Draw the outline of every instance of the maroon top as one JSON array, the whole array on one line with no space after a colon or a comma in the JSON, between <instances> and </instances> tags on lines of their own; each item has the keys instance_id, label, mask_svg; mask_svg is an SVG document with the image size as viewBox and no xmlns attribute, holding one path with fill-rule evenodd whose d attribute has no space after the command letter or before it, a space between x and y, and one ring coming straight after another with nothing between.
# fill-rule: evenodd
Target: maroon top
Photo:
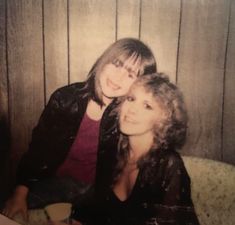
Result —
<instances>
[{"instance_id":1,"label":"maroon top","mask_svg":"<svg viewBox=\"0 0 235 225\"><path fill-rule=\"evenodd\" d=\"M97 153L99 138L99 132L100 120L98 121L93 120L85 113L80 126L77 133L74 143L72 145L67 157L61 166L57 169L57 174L59 177L63 177L67 176L75 178L76 180L84 182L89 184L94 182L96 169Z\"/></svg>"}]
</instances>

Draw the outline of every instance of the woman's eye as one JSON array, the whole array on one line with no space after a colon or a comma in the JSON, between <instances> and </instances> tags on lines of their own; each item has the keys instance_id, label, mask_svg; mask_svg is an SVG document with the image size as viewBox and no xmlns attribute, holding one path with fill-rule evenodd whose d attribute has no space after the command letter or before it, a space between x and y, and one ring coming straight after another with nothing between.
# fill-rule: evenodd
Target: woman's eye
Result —
<instances>
[{"instance_id":1,"label":"woman's eye","mask_svg":"<svg viewBox=\"0 0 235 225\"><path fill-rule=\"evenodd\" d=\"M135 75L134 77L134 74L130 74L132 73L128 74L128 77L132 79L134 79Z\"/></svg>"},{"instance_id":2,"label":"woman's eye","mask_svg":"<svg viewBox=\"0 0 235 225\"><path fill-rule=\"evenodd\" d=\"M152 106L146 103L145 106L144 104L145 109L152 110L153 109Z\"/></svg>"},{"instance_id":3,"label":"woman's eye","mask_svg":"<svg viewBox=\"0 0 235 225\"><path fill-rule=\"evenodd\" d=\"M131 96L127 96L126 100L130 102L134 101L134 98Z\"/></svg>"},{"instance_id":4,"label":"woman's eye","mask_svg":"<svg viewBox=\"0 0 235 225\"><path fill-rule=\"evenodd\" d=\"M116 67L120 67L124 65L123 64L119 59L114 59L116 60L113 60L112 64L116 66Z\"/></svg>"}]
</instances>

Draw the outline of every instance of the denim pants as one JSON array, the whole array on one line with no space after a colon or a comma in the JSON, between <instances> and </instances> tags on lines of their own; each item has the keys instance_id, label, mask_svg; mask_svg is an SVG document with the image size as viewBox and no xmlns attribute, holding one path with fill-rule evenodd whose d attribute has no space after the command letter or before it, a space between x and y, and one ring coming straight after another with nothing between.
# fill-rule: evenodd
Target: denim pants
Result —
<instances>
[{"instance_id":1,"label":"denim pants","mask_svg":"<svg viewBox=\"0 0 235 225\"><path fill-rule=\"evenodd\" d=\"M71 178L62 178L54 177L56 178L52 178L37 182L30 190L29 194L28 195L28 208L31 209L40 208L44 207L49 204L61 202L66 202L74 204L84 200L88 196L92 193L92 185L85 184L81 182L75 180Z\"/></svg>"}]
</instances>

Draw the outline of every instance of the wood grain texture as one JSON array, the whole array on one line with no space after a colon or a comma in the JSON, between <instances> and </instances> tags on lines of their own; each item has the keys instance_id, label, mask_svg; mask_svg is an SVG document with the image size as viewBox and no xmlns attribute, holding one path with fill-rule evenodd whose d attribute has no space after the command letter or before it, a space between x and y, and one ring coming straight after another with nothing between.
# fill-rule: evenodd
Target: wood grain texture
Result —
<instances>
[{"instance_id":1,"label":"wood grain texture","mask_svg":"<svg viewBox=\"0 0 235 225\"><path fill-rule=\"evenodd\" d=\"M6 1L0 1L0 185L0 201L5 198L6 195L10 190L9 186L10 182L9 176L10 178L9 167L9 147L10 143L9 136L8 110L8 93L7 70L7 60L6 53L7 49L6 42L6 10Z\"/></svg>"},{"instance_id":2,"label":"wood grain texture","mask_svg":"<svg viewBox=\"0 0 235 225\"><path fill-rule=\"evenodd\" d=\"M44 29L45 51L45 66L46 88L46 100L48 101L51 94L57 88L68 84L68 45L67 8L67 0L59 0L61 1L53 0L48 1L44 1Z\"/></svg>"},{"instance_id":3,"label":"wood grain texture","mask_svg":"<svg viewBox=\"0 0 235 225\"><path fill-rule=\"evenodd\" d=\"M12 142L12 152L17 159L21 155L23 151L26 151L31 136L31 132L38 119L44 104L43 92L44 94L43 79L43 59L42 24L42 0L7 0L8 8L8 21L7 25L8 27L8 56L9 70L10 92L10 113Z\"/></svg>"},{"instance_id":4,"label":"wood grain texture","mask_svg":"<svg viewBox=\"0 0 235 225\"><path fill-rule=\"evenodd\" d=\"M7 77L6 50L6 26L5 28L6 18L5 8L6 6L5 1L0 1L0 119L3 120L7 120L8 116L8 90Z\"/></svg>"},{"instance_id":5,"label":"wood grain texture","mask_svg":"<svg viewBox=\"0 0 235 225\"><path fill-rule=\"evenodd\" d=\"M166 73L170 78L173 83L176 79L176 70L177 56L178 44L180 20L180 0L146 0L142 0L141 31L140 38L150 46L154 53L156 58L158 67L158 71Z\"/></svg>"},{"instance_id":6,"label":"wood grain texture","mask_svg":"<svg viewBox=\"0 0 235 225\"><path fill-rule=\"evenodd\" d=\"M140 14L140 0L117 0L117 39L128 37L139 38L139 34Z\"/></svg>"},{"instance_id":7,"label":"wood grain texture","mask_svg":"<svg viewBox=\"0 0 235 225\"><path fill-rule=\"evenodd\" d=\"M69 39L70 47L70 68L71 82L81 81L86 79L88 73L96 60L111 43L115 41L115 33L116 15L115 17L116 9L116 0L104 0L100 1L94 0L70 0L69 8L70 22L69 20L70 34L69 32L70 40Z\"/></svg>"},{"instance_id":8,"label":"wood grain texture","mask_svg":"<svg viewBox=\"0 0 235 225\"><path fill-rule=\"evenodd\" d=\"M224 66L229 10L229 1L223 1L217 0L191 1L183 0L180 46L179 53L179 60L178 83L184 93L185 99L188 109L190 122L189 127L188 140L183 152L187 154L199 156L214 159L221 160L221 138L222 116L223 84Z\"/></svg>"},{"instance_id":9,"label":"wood grain texture","mask_svg":"<svg viewBox=\"0 0 235 225\"><path fill-rule=\"evenodd\" d=\"M232 1L231 10L231 15L230 20L229 33L227 51L227 61L226 65L225 84L224 104L223 135L223 161L234 164L235 166L235 109L235 55L235 2L234 0Z\"/></svg>"}]
</instances>

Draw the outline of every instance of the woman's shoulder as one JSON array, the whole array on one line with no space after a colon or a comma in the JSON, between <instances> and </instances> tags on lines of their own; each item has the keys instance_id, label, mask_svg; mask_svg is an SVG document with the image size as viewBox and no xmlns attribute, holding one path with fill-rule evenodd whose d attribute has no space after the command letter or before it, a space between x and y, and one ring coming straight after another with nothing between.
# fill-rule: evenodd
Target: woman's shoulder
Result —
<instances>
[{"instance_id":1,"label":"woman's shoulder","mask_svg":"<svg viewBox=\"0 0 235 225\"><path fill-rule=\"evenodd\" d=\"M61 87L60 87L54 91L51 95L50 99L53 100L59 100L57 101L69 99L71 100L78 97L82 95L85 84L84 82L76 82L78 83L74 83Z\"/></svg>"},{"instance_id":2,"label":"woman's shoulder","mask_svg":"<svg viewBox=\"0 0 235 225\"><path fill-rule=\"evenodd\" d=\"M61 87L54 91L51 95L48 103L47 104L47 108L53 107L57 109L68 110L66 109L70 110L72 106L73 107L77 108L78 104L80 105L78 106L83 108L86 107L87 101L87 97L85 97L83 89L85 85L85 83L81 82L79 83L75 83Z\"/></svg>"},{"instance_id":3,"label":"woman's shoulder","mask_svg":"<svg viewBox=\"0 0 235 225\"><path fill-rule=\"evenodd\" d=\"M180 154L176 151L167 151L163 158L164 162L163 170L165 174L170 176L170 178L173 174L175 175L177 174L182 176L186 178L186 177L188 178L189 177L185 166L182 158Z\"/></svg>"},{"instance_id":4,"label":"woman's shoulder","mask_svg":"<svg viewBox=\"0 0 235 225\"><path fill-rule=\"evenodd\" d=\"M178 165L182 165L184 164L181 156L177 151L173 150L168 150L164 153L166 154L163 154L163 158L167 163L168 161L168 165L170 163L174 164L173 163Z\"/></svg>"},{"instance_id":5,"label":"woman's shoulder","mask_svg":"<svg viewBox=\"0 0 235 225\"><path fill-rule=\"evenodd\" d=\"M179 169L181 170L185 170L184 162L183 161L181 156L177 151L173 150L166 150L160 154L159 154L158 158L159 157L157 161L155 170L159 172L159 171L163 172L163 171L167 172L168 171L175 171Z\"/></svg>"},{"instance_id":6,"label":"woman's shoulder","mask_svg":"<svg viewBox=\"0 0 235 225\"><path fill-rule=\"evenodd\" d=\"M57 93L64 94L73 94L77 92L82 92L83 89L85 85L85 82L76 82L78 83L74 83L64 86L63 86L55 90L53 94L59 94Z\"/></svg>"}]
</instances>

